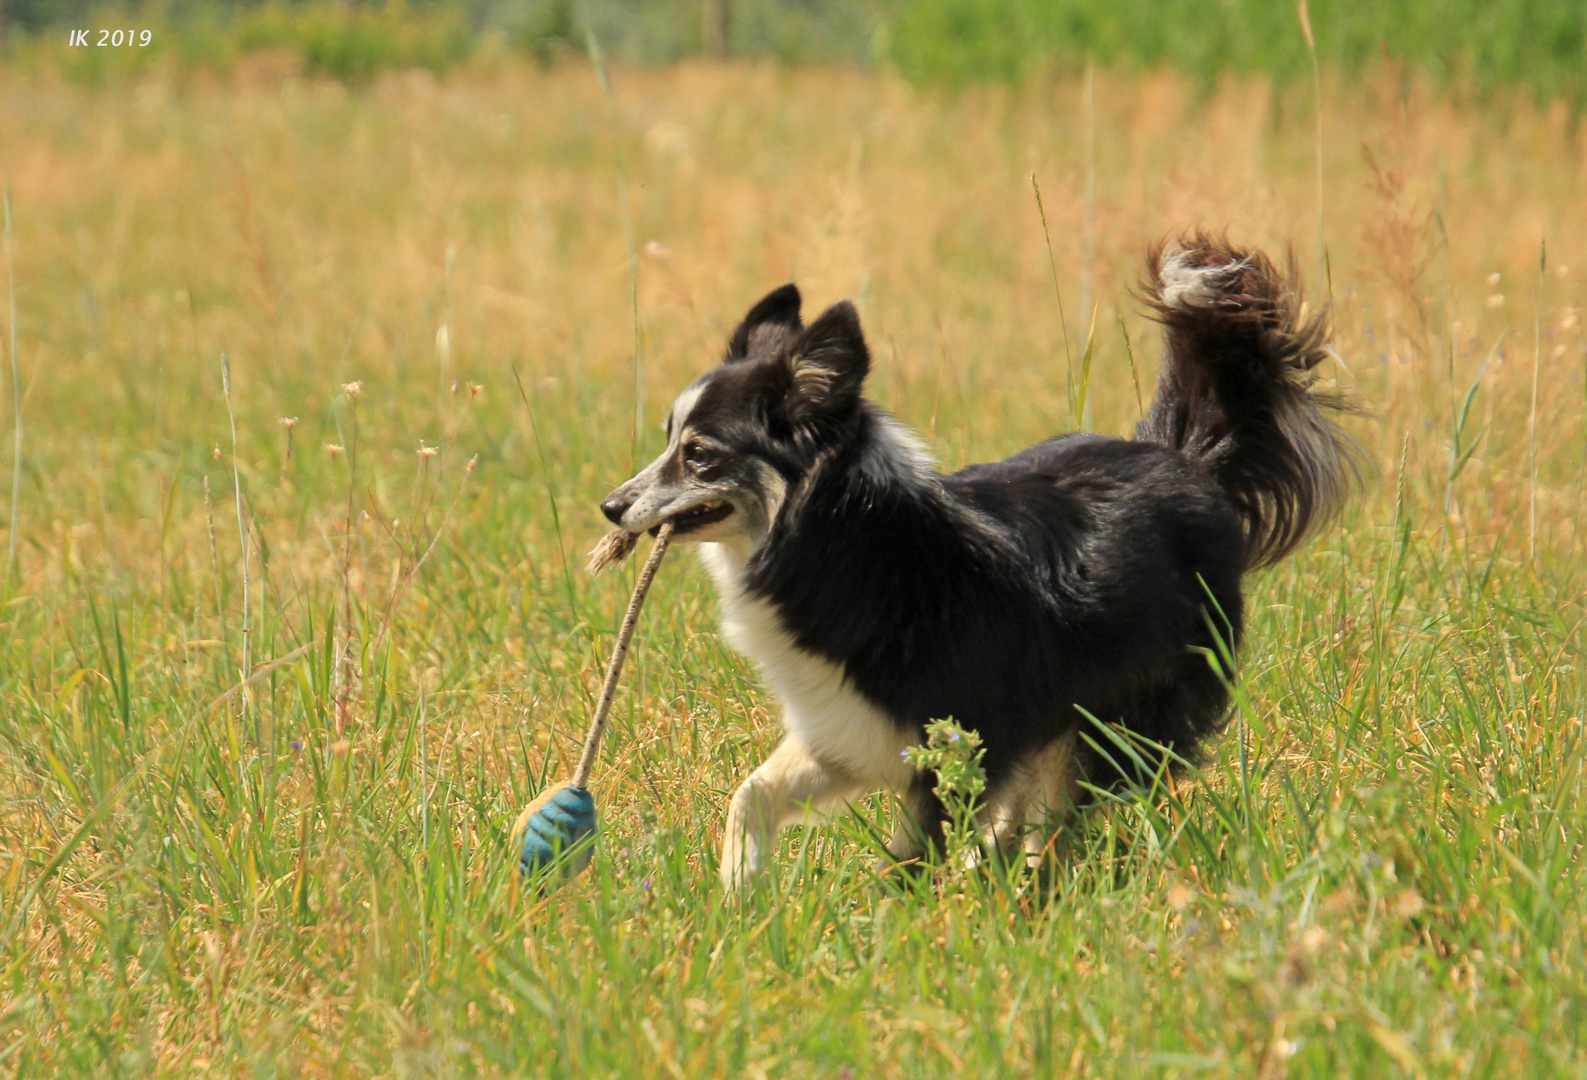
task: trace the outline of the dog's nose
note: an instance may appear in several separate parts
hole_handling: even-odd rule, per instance
[[[620,492],[615,492],[610,495],[600,504],[603,514],[614,524],[621,524],[621,520],[634,501]]]

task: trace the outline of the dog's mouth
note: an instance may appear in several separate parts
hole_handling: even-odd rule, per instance
[[[693,532],[726,519],[735,511],[733,505],[729,501],[721,500],[701,504],[676,514],[669,519],[673,525],[673,535],[678,536]],[[656,535],[660,528],[659,524],[648,531],[652,536]]]

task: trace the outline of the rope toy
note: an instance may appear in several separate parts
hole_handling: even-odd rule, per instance
[[[587,785],[642,605],[671,538],[673,524],[664,521],[639,576],[609,661],[602,689],[577,767],[568,785],[548,788],[521,812],[512,831],[521,874],[526,880],[540,877],[545,870],[558,865],[563,879],[579,875],[592,860],[597,819],[595,800]],[[591,552],[587,569],[595,575],[624,561],[637,544],[637,536],[619,528],[603,538]]]

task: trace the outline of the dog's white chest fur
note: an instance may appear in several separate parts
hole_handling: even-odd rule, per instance
[[[818,759],[869,786],[883,785],[903,791],[914,772],[903,760],[900,753],[914,742],[877,708],[857,692],[838,665],[799,648],[783,626],[773,604],[746,594],[741,580],[746,553],[727,543],[702,543],[699,551],[721,594],[723,629],[731,646],[757,662],[784,708],[784,723],[790,736],[804,744]]]

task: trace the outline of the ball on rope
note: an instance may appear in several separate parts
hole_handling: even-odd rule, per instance
[[[670,540],[673,525],[666,521],[661,527],[634,589],[609,662],[601,693],[578,764],[569,784],[547,788],[521,812],[511,832],[522,878],[550,885],[575,876],[587,868],[593,857],[597,819],[596,803],[587,785],[642,604]],[[638,537],[619,528],[606,536],[591,553],[589,569],[594,574],[620,563],[633,551]],[[556,868],[560,874],[547,873]]]

